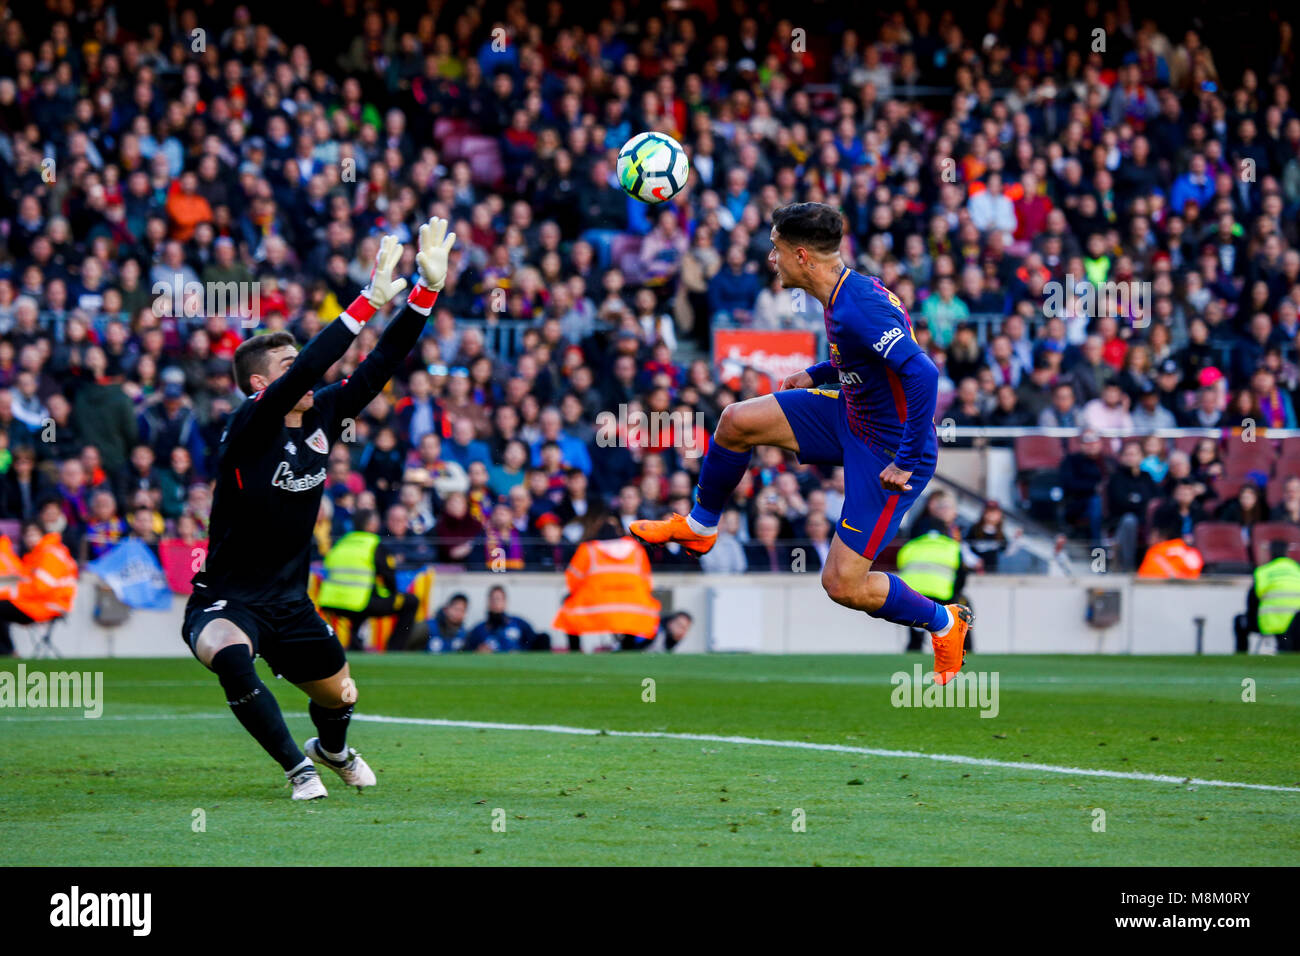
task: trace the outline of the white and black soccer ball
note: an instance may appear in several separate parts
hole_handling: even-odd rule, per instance
[[[626,193],[641,201],[652,204],[663,202],[673,197],[686,186],[689,173],[689,162],[684,149],[672,136],[658,132],[643,132],[630,139],[619,151],[616,170],[619,183]]]

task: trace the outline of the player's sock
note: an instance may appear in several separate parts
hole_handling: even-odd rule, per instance
[[[696,501],[688,517],[688,525],[698,534],[711,534],[715,532],[721,513],[733,491],[740,482],[751,461],[752,451],[737,452],[724,447],[715,440],[711,444],[702,464],[697,488]]]
[[[280,711],[277,701],[256,673],[252,655],[248,647],[238,643],[222,649],[214,657],[211,665],[227,697],[227,701],[232,711],[241,724],[287,772],[298,768],[307,758],[294,741]]]
[[[313,701],[309,703],[309,715],[318,732],[319,747],[326,757],[336,762],[344,762],[347,757],[346,735],[354,707],[351,703],[339,709],[324,708]]]
[[[923,628],[932,632],[940,631],[951,626],[951,616],[945,606],[917,592],[896,575],[886,573],[889,580],[889,591],[885,601],[875,612],[869,612],[870,616],[883,619],[906,626]]]

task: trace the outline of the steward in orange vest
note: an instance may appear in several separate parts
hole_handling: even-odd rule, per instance
[[[1166,538],[1159,530],[1153,532],[1154,537],[1163,538],[1149,547],[1137,573],[1137,577],[1159,579],[1194,579],[1199,577],[1204,565],[1202,556],[1198,550],[1187,543],[1171,527]]]
[[[651,595],[652,585],[649,559],[642,545],[631,536],[605,540],[590,540],[580,544],[566,571],[567,595],[551,626],[567,634],[608,633],[652,638],[658,630],[660,602]]]
[[[78,567],[57,533],[41,534],[39,525],[29,524],[24,528],[24,540],[32,545],[22,560],[18,561],[8,537],[0,536],[0,655],[12,654],[13,648],[9,633],[10,623],[27,624],[65,616],[71,610],[77,590]]]

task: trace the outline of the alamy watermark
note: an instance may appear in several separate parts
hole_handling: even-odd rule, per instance
[[[68,893],[56,893],[50,897],[51,910],[49,918],[50,926],[58,928],[130,928],[134,937],[150,936],[152,894],[147,892],[83,892],[78,885],[72,885]]]
[[[681,450],[684,458],[699,458],[704,452],[702,437],[707,435],[704,416],[701,412],[689,413],[674,411],[645,412],[640,410],[629,411],[627,404],[619,404],[617,414],[608,410],[600,412],[596,417],[597,428],[596,443],[598,447],[628,447],[657,448],[672,447]]]
[[[195,281],[186,282],[183,275],[178,273],[169,279],[156,281],[151,288],[154,298],[151,308],[155,317],[189,318],[216,315],[239,318],[242,328],[254,328],[261,319],[260,281],[199,282]]]
[[[15,671],[0,671],[0,708],[67,709],[82,709],[84,718],[98,719],[103,714],[103,672],[60,672],[28,671],[25,663],[20,663]]]
[[[891,693],[891,705],[897,708],[979,708],[981,718],[995,718],[999,712],[999,672],[960,671],[946,684],[938,685],[934,671],[924,672],[920,663],[914,665],[912,673],[898,671],[891,675],[890,682],[895,688]]]
[[[1042,309],[1047,318],[1096,317],[1131,318],[1134,329],[1146,328],[1151,322],[1153,296],[1152,283],[1143,281],[1111,282],[1107,281],[1098,283],[1077,280],[1075,276],[1067,274],[1064,282],[1050,281],[1044,284],[1045,301]]]

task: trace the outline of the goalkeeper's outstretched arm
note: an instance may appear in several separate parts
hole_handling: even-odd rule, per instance
[[[381,308],[407,287],[405,278],[393,278],[392,273],[402,256],[402,247],[395,236],[385,236],[381,242],[370,283],[335,321],[330,323],[307,343],[282,373],[272,367],[257,376],[271,381],[249,398],[247,414],[236,437],[240,442],[255,441],[259,435],[276,433],[301,399],[345,353],[364,324]]]
[[[447,232],[447,221],[435,217],[419,229],[418,278],[404,307],[392,318],[375,347],[347,379],[322,391],[319,397],[333,404],[329,413],[332,424],[338,427],[342,420],[356,416],[379,394],[405,358],[418,342],[437,297],[445,282],[449,253],[455,241],[455,234]]]

